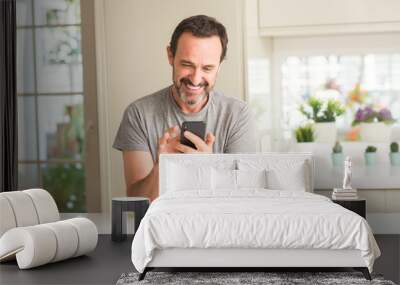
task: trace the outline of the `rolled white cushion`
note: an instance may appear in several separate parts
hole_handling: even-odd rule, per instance
[[[3,193],[0,193],[0,237],[8,230],[16,227],[16,222],[14,213],[12,208],[8,199],[2,196]]]
[[[39,224],[54,222],[60,220],[58,209],[56,204],[50,193],[42,189],[28,189],[21,192],[28,194],[34,203],[39,220]]]
[[[74,219],[65,220],[64,222],[71,224],[76,230],[78,234],[78,247],[74,255],[74,257],[85,254],[95,249],[98,239],[98,233],[97,228],[93,222],[86,218],[72,218]]]
[[[22,269],[26,269],[42,265],[52,261],[56,253],[57,243],[55,234],[51,229],[42,225],[35,225],[37,226],[21,227],[15,228],[8,231],[0,238],[0,260],[5,259],[15,254],[19,268]]]
[[[86,218],[75,218],[73,219],[26,227],[20,227],[9,230],[0,238],[0,261],[12,259],[16,257],[18,265],[20,269],[26,269],[46,264],[46,263],[55,262],[69,258],[79,256],[87,253],[91,251],[96,247],[98,239],[98,232],[94,223]]]
[[[78,248],[78,234],[74,226],[64,221],[59,221],[52,223],[45,224],[42,226],[47,227],[53,231],[56,237],[57,247],[54,257],[50,262],[56,262],[62,260],[67,259],[74,256]]]
[[[36,209],[30,196],[22,191],[14,191],[12,192],[3,192],[2,195],[4,197],[9,201],[14,213],[17,227],[23,227],[28,226],[35,225],[39,223],[37,214]]]

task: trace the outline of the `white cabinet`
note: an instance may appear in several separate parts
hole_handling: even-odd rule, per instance
[[[396,0],[304,0],[297,1],[288,0],[259,0],[259,26],[261,35],[273,36],[307,35],[330,34],[356,33],[371,32],[391,32],[400,30],[400,1]]]

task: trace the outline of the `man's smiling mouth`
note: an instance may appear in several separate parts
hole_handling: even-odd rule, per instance
[[[205,82],[203,82],[197,85],[194,85],[189,79],[185,78],[184,77],[181,81],[184,86],[190,91],[197,91],[203,88],[207,85]]]
[[[196,91],[201,89],[202,87],[203,89],[203,85],[199,85],[195,86],[190,84],[185,84],[185,85],[189,90]]]

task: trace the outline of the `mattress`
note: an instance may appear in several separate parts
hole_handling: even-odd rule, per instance
[[[360,216],[334,203],[329,199],[323,196],[307,192],[284,190],[270,190],[258,188],[249,188],[235,191],[229,189],[214,191],[207,191],[199,189],[167,192],[153,202],[137,230],[132,245],[132,261],[136,269],[140,272],[151,262],[157,250],[178,248],[183,249],[320,249],[343,250],[359,250],[366,266],[371,272],[375,258],[379,256],[380,252],[368,223]]]

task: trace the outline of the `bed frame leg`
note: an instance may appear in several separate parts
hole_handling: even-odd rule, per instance
[[[142,281],[145,277],[146,273],[148,272],[148,268],[146,267],[143,272],[139,274],[138,281]]]
[[[367,267],[358,267],[353,269],[356,269],[354,270],[360,271],[362,272],[366,280],[372,280],[371,276]]]

